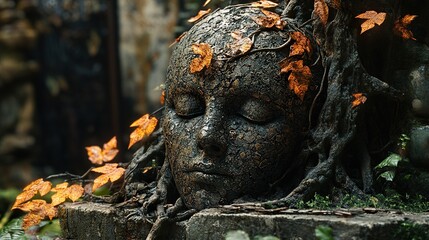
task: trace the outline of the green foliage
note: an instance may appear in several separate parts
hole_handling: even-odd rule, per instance
[[[401,156],[397,154],[393,153],[390,154],[390,155],[374,168],[377,170],[381,170],[382,171],[379,175],[379,177],[383,178],[387,181],[388,181],[392,182],[395,176],[397,167],[398,167],[398,163],[403,160]]]
[[[429,230],[424,226],[415,224],[415,223],[408,221],[403,221],[400,225],[400,226],[396,231],[394,235],[395,239],[399,239],[418,240],[425,240],[429,238]]]
[[[323,225],[319,225],[315,230],[315,235],[318,240],[334,240],[333,236],[333,232],[331,227]]]
[[[302,201],[295,206],[299,209],[307,209],[307,208],[323,210],[327,210],[339,208],[362,208],[369,207],[385,209],[395,209],[403,211],[416,212],[422,212],[429,211],[429,200],[420,195],[411,196],[407,195],[403,196],[392,190],[387,190],[385,195],[382,194],[378,194],[371,196],[358,197],[355,195],[346,194],[337,200],[335,201],[328,196],[322,196],[317,194],[310,200],[306,202]]]
[[[0,239],[5,240],[22,239],[26,239],[25,233],[23,229],[22,228],[22,218],[15,218],[17,219],[13,219],[6,224],[1,230],[0,228]]]
[[[400,146],[402,150],[406,150],[408,143],[410,140],[410,138],[405,134],[401,134],[401,136],[399,138],[398,146]]]

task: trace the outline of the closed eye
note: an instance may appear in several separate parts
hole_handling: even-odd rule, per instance
[[[181,94],[174,97],[173,102],[174,108],[176,113],[179,117],[186,118],[193,118],[200,115],[204,114],[205,110],[205,105],[203,100],[199,97],[192,94]]]
[[[258,124],[262,124],[270,122],[275,119],[278,113],[275,110],[269,103],[256,99],[252,98],[247,100],[241,105],[239,109],[238,114],[250,122]]]

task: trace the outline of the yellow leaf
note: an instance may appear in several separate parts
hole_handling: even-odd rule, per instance
[[[370,10],[372,11],[367,11],[364,13],[360,14],[354,18],[365,19],[367,20],[361,24],[361,34],[366,31],[373,28],[376,25],[374,24],[380,25],[384,22],[386,15],[386,13],[384,12],[376,13],[378,12],[374,11]]]
[[[66,201],[67,197],[68,198],[73,201],[73,202],[77,200],[83,195],[84,191],[83,187],[79,185],[75,184],[69,187],[68,188],[68,183],[61,183],[63,184],[59,184],[54,188],[51,191],[56,192],[56,194],[52,195],[51,200],[52,198],[52,203],[50,203],[54,206],[56,206]]]
[[[199,72],[205,68],[203,67],[208,67],[210,66],[213,55],[212,50],[209,44],[205,43],[201,43],[199,44],[192,44],[191,48],[194,53],[200,55],[199,57],[195,58],[191,61],[190,70],[191,73]]]
[[[109,142],[103,145],[103,149],[97,146],[92,146],[86,147],[87,153],[90,161],[94,164],[100,165],[106,162],[113,160],[119,151],[117,148],[117,140],[115,135],[113,138],[109,140]]]
[[[137,127],[130,135],[130,140],[129,144],[128,149],[132,146],[137,142],[152,134],[156,127],[158,122],[157,118],[153,117],[149,117],[151,116],[149,114],[145,114],[140,118],[132,123],[129,127]]]
[[[41,178],[32,182],[24,188],[22,193],[17,196],[14,204],[11,209],[14,209],[19,205],[31,199],[32,198],[39,192],[40,196],[43,196],[47,194],[51,189],[52,185],[49,181],[45,181]]]
[[[119,165],[117,164],[106,164],[104,166],[92,169],[93,172],[103,173],[101,175],[95,179],[94,180],[92,191],[94,191],[109,181],[113,183],[114,182],[121,178],[121,176],[125,173],[125,169],[117,166]]]
[[[188,22],[192,23],[197,21],[207,14],[210,13],[211,9],[206,9],[208,10],[200,10],[197,15],[189,19]]]
[[[57,215],[57,211],[55,207],[51,204],[45,202],[47,201],[44,200],[37,199],[23,204],[17,207],[18,208],[24,211],[29,212],[23,219],[23,229],[26,230],[30,227],[39,224],[43,219],[47,217],[51,220]]]

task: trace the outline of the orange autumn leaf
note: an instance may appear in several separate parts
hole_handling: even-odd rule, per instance
[[[356,93],[352,94],[354,98],[353,102],[352,103],[352,108],[354,108],[366,102],[367,98],[367,97],[362,94],[364,93]]]
[[[309,67],[304,65],[302,60],[295,60],[290,58],[286,58],[280,62],[281,73],[290,73],[289,78],[288,76],[289,88],[303,101],[306,91],[307,92],[310,81],[312,77],[311,71]]]
[[[261,8],[261,12],[266,16],[261,16],[253,18],[254,21],[259,25],[264,28],[272,28],[274,27],[280,30],[284,30],[283,29],[286,24],[286,22],[282,20],[281,19],[280,15],[277,14],[273,12],[262,9]]]
[[[212,0],[206,0],[204,4],[203,3],[203,7],[207,6],[211,1]]]
[[[394,33],[404,39],[409,39],[416,40],[413,35],[413,33],[406,27],[418,16],[416,15],[405,15],[405,16],[395,21],[394,26]]]
[[[52,192],[57,192],[51,197],[52,201],[51,203],[54,207],[66,201],[67,197],[68,198],[74,202],[80,198],[83,194],[84,192],[84,188],[80,185],[75,184],[68,187],[68,183],[67,182],[56,185],[56,187],[52,189]]]
[[[24,216],[23,220],[23,224],[22,226],[24,230],[26,230],[30,227],[38,224],[44,219],[48,216],[51,221],[57,214],[57,211],[55,207],[51,204],[45,202],[47,201],[44,200],[37,199],[25,203],[18,206],[16,208],[29,213]]]
[[[210,66],[213,55],[212,50],[209,44],[205,43],[198,43],[196,44],[192,44],[191,48],[194,53],[200,55],[199,57],[193,59],[190,66],[190,72],[192,73],[199,72],[205,68],[203,67],[208,67]]]
[[[312,52],[311,42],[310,41],[303,33],[296,31],[297,32],[292,32],[290,36],[295,41],[294,44],[291,45],[290,50],[289,56],[300,56],[305,54],[306,52],[308,56],[310,56]]]
[[[100,165],[106,162],[113,160],[119,151],[117,148],[117,141],[116,136],[103,145],[103,149],[102,149],[98,146],[92,146],[86,147],[87,153],[90,161],[94,164]]]
[[[384,21],[386,16],[386,13],[384,12],[377,13],[376,11],[370,10],[372,11],[367,11],[364,13],[360,14],[354,18],[365,19],[366,21],[361,24],[361,34],[366,31],[372,29],[377,23],[377,25],[381,25]]]
[[[251,3],[251,7],[264,8],[272,8],[278,6],[278,4],[274,2],[266,0],[262,0],[255,2]]]
[[[162,91],[160,98],[160,101],[161,105],[164,105],[165,101],[165,91]]]
[[[206,9],[208,10],[200,10],[197,15],[189,19],[188,18],[188,22],[192,23],[197,21],[201,19],[201,18],[209,13],[210,13],[211,9]]]
[[[341,0],[331,0],[329,3],[331,7],[333,7],[335,9],[339,10],[341,7]]]
[[[231,35],[235,40],[232,44],[228,45],[231,50],[231,54],[234,55],[243,54],[247,52],[252,48],[253,44],[252,40],[248,37],[243,38],[242,34],[238,31],[235,31],[231,33]]]
[[[325,1],[326,0],[314,0],[314,11],[317,16],[318,16],[321,21],[323,25],[326,25],[328,20],[329,13],[329,9]]]
[[[130,140],[129,144],[128,149],[132,146],[137,142],[150,135],[154,131],[156,127],[158,122],[157,118],[153,117],[149,117],[151,116],[149,114],[145,114],[140,118],[132,123],[129,127],[137,127],[130,135]]]
[[[94,178],[94,183],[92,189],[93,192],[100,187],[105,184],[109,182],[109,181],[113,183],[114,182],[118,180],[124,174],[125,170],[124,168],[120,167],[117,166],[119,165],[115,163],[113,164],[107,164],[101,167],[95,168],[91,170],[91,171],[103,174],[101,175],[95,179]]]
[[[40,196],[44,196],[45,195],[50,191],[52,186],[51,182],[47,181],[43,181],[42,177],[32,182],[23,189],[23,192],[16,197],[16,200],[12,208],[13,209],[17,208],[17,206],[31,199],[32,198],[39,192]]]

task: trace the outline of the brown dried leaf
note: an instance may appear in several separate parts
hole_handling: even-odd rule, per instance
[[[208,10],[200,10],[197,15],[189,19],[188,22],[192,23],[197,21],[201,19],[203,17],[209,13],[210,13],[211,9],[206,9]]]
[[[232,44],[229,45],[230,51],[231,49],[231,54],[234,55],[243,54],[247,52],[252,48],[253,44],[252,40],[249,38],[248,37],[244,38],[243,39],[242,33],[237,30],[237,31],[232,32],[231,35],[235,40]]]
[[[31,199],[32,198],[39,192],[40,196],[44,196],[45,195],[50,191],[52,186],[51,182],[47,181],[43,181],[42,177],[32,182],[23,189],[23,192],[16,197],[16,200],[12,208],[13,209],[17,208],[17,206]]]
[[[271,28],[275,27],[278,29],[283,30],[283,29],[286,24],[286,22],[282,20],[281,19],[280,15],[277,14],[273,12],[262,9],[261,8],[262,13],[266,16],[261,16],[253,18],[254,21],[259,25],[264,28]]]
[[[374,24],[380,25],[384,22],[386,15],[386,13],[384,12],[377,13],[376,11],[370,10],[372,11],[367,11],[364,13],[360,14],[354,18],[365,19],[367,20],[361,24],[361,34],[366,31],[371,29],[376,25]]]
[[[92,190],[93,191],[94,191],[109,181],[113,183],[115,181],[119,179],[124,174],[125,170],[124,168],[120,167],[118,167],[118,164],[106,164],[104,166],[92,169],[91,171],[101,173],[103,174],[101,175],[95,179],[94,180],[94,184]]]
[[[363,93],[356,93],[352,94],[354,98],[353,102],[352,103],[352,108],[354,108],[366,102],[367,98]]]
[[[297,60],[290,58],[286,58],[280,62],[281,73],[290,73],[289,78],[288,76],[289,88],[303,101],[306,91],[307,93],[309,83],[310,83],[312,76],[311,71],[309,67],[304,65],[302,60]]]
[[[50,203],[54,206],[56,206],[66,201],[67,197],[68,198],[73,201],[73,202],[77,200],[83,195],[84,191],[83,187],[80,185],[75,184],[69,187],[67,181],[66,183],[62,183],[57,185],[56,187],[52,189],[53,192],[57,192],[50,198],[52,199],[52,203]]]
[[[329,13],[329,9],[325,1],[323,0],[314,0],[314,11],[317,16],[318,16],[322,23],[322,24],[326,26],[328,19]]]
[[[57,215],[57,211],[55,207],[51,204],[45,202],[47,201],[44,200],[37,199],[35,200],[30,201],[18,206],[17,208],[27,212],[30,212],[24,217],[23,221],[23,225],[22,226],[24,230],[26,230],[30,227],[38,224],[46,217],[47,217],[51,220]]]
[[[278,6],[278,4],[274,2],[266,0],[262,0],[255,2],[251,3],[251,7],[264,8],[272,8]]]
[[[128,149],[132,146],[137,142],[152,134],[156,127],[158,122],[157,118],[153,117],[149,117],[151,116],[149,114],[145,114],[140,118],[132,123],[129,127],[137,127],[130,135],[130,140],[129,144]]]
[[[193,45],[191,47],[194,53],[200,55],[199,57],[193,59],[190,66],[190,72],[192,73],[199,72],[205,68],[203,67],[208,67],[210,66],[213,55],[212,50],[209,44],[205,43],[199,43],[195,44],[191,44]]]
[[[405,16],[395,21],[394,26],[394,33],[404,39],[409,39],[416,40],[413,35],[413,33],[406,27],[418,16],[416,15],[405,15]]]
[[[295,41],[294,44],[291,45],[290,50],[289,56],[303,56],[306,52],[308,56],[311,56],[312,50],[311,44],[310,40],[302,33],[297,31],[291,33],[291,38]]]
[[[117,140],[115,135],[113,138],[109,140],[109,142],[103,145],[103,149],[97,146],[92,146],[86,147],[87,153],[90,161],[94,164],[100,165],[106,162],[112,161],[119,151],[117,148]]]

